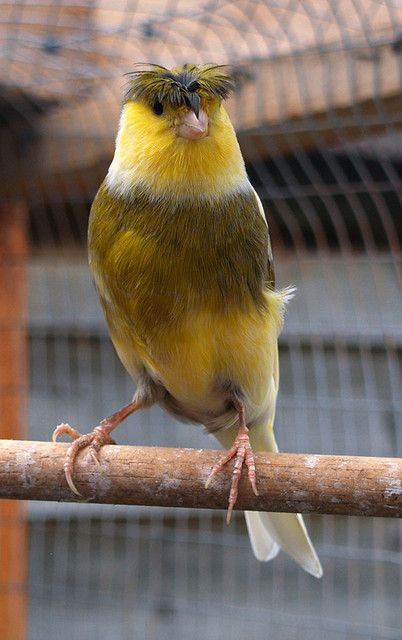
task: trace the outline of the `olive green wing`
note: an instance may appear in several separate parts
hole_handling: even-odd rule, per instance
[[[268,224],[263,207],[260,199],[257,193],[254,188],[253,188],[259,212],[267,225],[268,231],[268,240],[267,263],[267,284],[269,288],[274,289],[275,287],[275,277],[273,256]]]

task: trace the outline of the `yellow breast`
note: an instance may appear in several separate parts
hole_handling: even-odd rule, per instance
[[[248,417],[252,418],[253,411],[258,415],[263,410],[274,373],[277,344],[277,337],[281,327],[285,294],[266,291],[266,296],[270,311],[263,313],[255,309],[246,311],[217,314],[205,309],[187,317],[180,323],[161,332],[148,344],[140,340],[134,326],[130,327],[124,322],[114,319],[111,329],[111,337],[122,361],[135,380],[143,365],[169,392],[181,404],[197,411],[216,413],[224,410],[222,394],[218,388],[218,383],[230,382],[240,388],[247,399]]]

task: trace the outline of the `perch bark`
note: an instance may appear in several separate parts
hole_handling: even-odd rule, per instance
[[[236,509],[397,517],[402,517],[402,459],[388,458],[279,453],[257,453],[256,458],[259,496],[255,498],[243,471]],[[220,451],[111,445],[102,447],[99,465],[89,460],[83,450],[76,462],[74,478],[77,487],[87,501],[96,503],[226,509],[231,480],[231,465],[215,478],[207,490],[204,485],[212,467],[222,454]],[[0,497],[27,500],[76,501],[65,482],[63,466],[68,444],[6,440],[0,440]]]

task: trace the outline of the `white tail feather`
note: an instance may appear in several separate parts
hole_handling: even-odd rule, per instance
[[[249,511],[245,513],[245,518],[249,534],[251,546],[254,554],[257,559],[261,561],[269,561],[276,557],[280,550],[280,547],[268,533],[261,517],[262,513]]]
[[[298,514],[276,513],[256,513],[260,520],[257,520],[252,512],[246,512],[245,515],[252,548],[257,559],[267,561],[275,557],[280,548],[290,556],[306,571],[315,577],[320,578],[323,573],[319,559],[312,544],[306,529],[302,516]],[[277,551],[273,552],[276,547]]]

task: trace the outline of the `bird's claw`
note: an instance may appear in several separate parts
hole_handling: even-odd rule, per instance
[[[246,464],[248,471],[248,477],[254,494],[258,497],[258,492],[256,484],[256,474],[254,454],[249,440],[248,429],[246,428],[240,430],[238,435],[233,445],[224,456],[221,461],[214,466],[205,484],[207,489],[213,477],[218,474],[231,459],[235,457],[235,461],[232,473],[232,478],[226,522],[229,524],[234,506],[237,500],[238,494],[238,489],[239,481],[243,464]]]
[[[62,423],[58,425],[57,425],[53,432],[52,436],[52,440],[53,442],[57,442],[58,435],[59,436],[65,434],[69,436],[73,441],[81,436],[81,433],[80,433],[70,426],[70,425],[66,423]]]
[[[73,440],[67,451],[64,466],[64,472],[67,483],[72,492],[76,495],[81,497],[82,495],[75,486],[72,477],[74,469],[75,460],[80,450],[88,446],[89,448],[89,455],[93,461],[100,465],[99,456],[99,452],[102,446],[106,444],[115,444],[115,441],[111,438],[107,429],[101,424],[94,428],[92,432],[82,435],[66,423],[62,423],[55,428],[52,437],[53,442],[56,442],[59,435],[65,434],[71,437]]]

